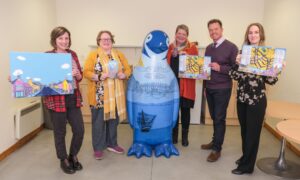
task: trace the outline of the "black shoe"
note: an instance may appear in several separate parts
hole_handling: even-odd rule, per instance
[[[187,147],[189,145],[189,141],[186,139],[184,140],[183,138],[182,142],[182,146]]]
[[[71,164],[66,158],[65,160],[61,160],[60,166],[63,171],[67,174],[74,174],[76,172],[73,168]]]
[[[82,170],[83,168],[82,164],[79,162],[76,156],[69,156],[68,160],[69,160],[70,163],[74,170]]]
[[[246,174],[244,173],[249,174],[250,174],[254,171],[247,171],[241,170],[237,168],[233,170],[232,169],[232,174],[241,175]]]
[[[236,165],[240,165],[242,160],[243,156],[241,157],[237,160],[235,162]]]

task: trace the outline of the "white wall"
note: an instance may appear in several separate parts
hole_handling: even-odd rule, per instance
[[[58,24],[66,26],[72,33],[73,50],[77,51],[82,61],[89,51],[88,45],[96,45],[96,40],[97,33],[101,30],[108,29],[115,35],[116,45],[125,45],[138,46],[142,45],[144,38],[149,31],[156,29],[164,30],[170,37],[173,42],[176,25],[183,23],[189,26],[190,30],[190,41],[198,41],[200,46],[206,46],[210,41],[207,29],[207,21],[213,18],[218,18],[223,21],[226,37],[234,42],[239,46],[241,45],[244,31],[247,25],[252,22],[262,22],[263,18],[264,1],[260,0],[253,0],[250,2],[247,0],[216,0],[212,1],[202,0],[186,0],[182,1],[166,0],[129,0],[125,1],[113,0],[91,0],[87,1],[77,0],[56,0],[57,8],[57,20]],[[68,10],[69,8],[73,11]]]
[[[264,24],[266,32],[267,44],[274,47],[280,47],[287,48],[287,65],[282,74],[276,86],[269,88],[270,95],[269,97],[270,99],[287,101],[291,102],[300,103],[300,94],[299,71],[300,64],[299,57],[299,47],[300,37],[299,33],[300,27],[300,0],[265,0],[265,7]]]
[[[14,123],[13,118],[15,105],[27,101],[32,101],[32,99],[18,99],[16,100],[11,97],[11,87],[7,79],[9,72],[9,51],[44,51],[50,48],[49,42],[51,30],[55,24],[56,17],[55,10],[55,1],[49,0],[0,0],[0,37],[1,41],[0,46],[0,65],[1,69],[0,73],[0,85],[1,89],[0,94],[0,118],[1,122],[0,129],[0,154],[16,142],[14,135]]]

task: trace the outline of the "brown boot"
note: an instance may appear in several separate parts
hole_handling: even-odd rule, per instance
[[[202,144],[201,147],[201,149],[207,150],[211,150],[213,146],[213,142],[211,142],[207,144]]]
[[[217,161],[220,157],[221,156],[221,152],[218,152],[213,150],[209,155],[207,158],[208,163],[209,162],[213,162]]]

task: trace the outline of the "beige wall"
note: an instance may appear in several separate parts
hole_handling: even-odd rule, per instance
[[[300,29],[300,13],[299,9],[300,5],[300,0],[266,0],[265,5],[264,24],[266,32],[267,44],[274,47],[280,47],[287,48],[287,65],[280,77],[279,82],[273,87],[269,87],[269,97],[270,99],[287,101],[292,102],[300,103],[300,93],[299,72],[300,62],[299,57],[298,50],[300,39],[299,31]]]
[[[179,3],[173,0],[154,0],[150,1],[138,0],[119,1],[115,0],[91,0],[87,1],[77,0],[0,0],[0,21],[1,25],[0,32],[0,65],[1,69],[0,82],[0,117],[1,121],[0,132],[0,153],[15,143],[13,115],[17,103],[28,101],[32,99],[14,100],[10,95],[11,88],[6,79],[9,72],[9,51],[44,51],[50,48],[49,43],[49,33],[55,25],[63,25],[71,30],[73,44],[72,49],[77,51],[82,62],[90,49],[87,45],[95,45],[95,38],[99,30],[106,29],[111,30],[116,36],[116,45],[125,45],[140,46],[147,32],[156,29],[161,29],[167,32],[172,40],[176,26],[181,23],[187,24],[190,28],[190,40],[199,42],[201,46],[205,46],[210,42],[206,26],[207,21],[212,18],[219,18],[223,21],[225,36],[240,47],[246,26],[252,22],[263,22],[267,36],[267,44],[276,47],[287,47],[287,66],[282,75],[278,84],[270,89],[270,98],[300,103],[300,85],[298,78],[300,63],[297,52],[297,45],[300,41],[299,31],[300,27],[300,0],[251,0],[216,0],[212,1],[202,0],[186,0]]]
[[[57,23],[63,25],[70,29],[72,33],[73,49],[77,51],[81,60],[86,56],[90,49],[87,45],[96,45],[96,37],[99,30],[107,29],[112,31],[116,39],[116,45],[122,45],[141,46],[146,35],[150,31],[156,29],[160,29],[165,31],[170,37],[173,42],[174,31],[177,25],[183,23],[190,27],[190,40],[199,42],[201,46],[206,46],[210,41],[207,29],[207,21],[213,18],[218,18],[223,20],[225,36],[240,46],[242,42],[243,34],[247,24],[251,22],[262,22],[263,18],[264,1],[260,0],[253,0],[250,2],[246,0],[216,0],[212,1],[202,0],[185,0],[180,2],[172,0],[129,0],[125,1],[109,0],[91,0],[87,1],[77,0],[56,0],[57,4]],[[70,7],[72,11],[68,10]]]
[[[282,75],[278,84],[270,89],[270,98],[300,103],[300,85],[297,78],[300,65],[296,50],[297,44],[300,40],[299,32],[300,22],[299,0],[254,0],[250,2],[246,0],[216,0],[212,2],[204,0],[186,0],[182,3],[177,3],[172,0],[154,0],[150,1],[136,0],[120,1],[112,0],[108,1],[94,0],[87,1],[77,0],[9,0],[0,0],[0,21],[1,25],[0,32],[0,65],[1,69],[0,82],[0,117],[1,121],[0,132],[0,154],[16,142],[14,138],[14,127],[13,116],[16,105],[24,101],[29,101],[33,99],[13,99],[10,95],[11,88],[6,78],[9,73],[9,51],[44,51],[50,48],[49,41],[49,33],[55,25],[63,25],[71,30],[73,44],[72,49],[78,52],[82,62],[89,51],[89,45],[95,45],[95,38],[99,30],[107,29],[112,31],[116,38],[117,45],[123,45],[140,46],[147,32],[156,29],[161,29],[168,33],[172,41],[176,25],[183,23],[190,27],[190,40],[199,42],[201,46],[206,46],[210,41],[206,26],[207,21],[212,18],[220,18],[224,24],[224,35],[240,47],[246,26],[252,22],[263,22],[267,36],[267,44],[276,47],[287,47],[287,66]]]
[[[190,40],[199,42],[201,46],[206,46],[210,41],[207,30],[206,23],[212,18],[218,18],[222,20],[224,24],[224,36],[240,46],[242,42],[244,32],[247,25],[252,22],[262,22],[264,17],[264,0],[253,0],[250,2],[247,0],[216,0],[212,1],[202,0],[187,0],[179,2],[172,0],[153,0],[149,1],[141,0],[129,0],[125,1],[115,0],[91,0],[87,1],[77,0],[8,0],[0,0],[0,21],[1,25],[0,32],[0,67],[6,67],[1,69],[0,84],[1,89],[0,98],[0,117],[1,121],[0,132],[0,153],[15,143],[13,125],[13,117],[15,105],[21,100],[14,100],[10,95],[10,87],[6,80],[9,73],[9,51],[13,50],[18,51],[44,51],[50,48],[49,43],[49,34],[53,27],[57,25],[62,25],[67,27],[72,33],[72,48],[77,52],[82,62],[84,58],[90,50],[89,45],[95,45],[95,39],[99,30],[107,29],[112,31],[116,38],[116,45],[122,45],[141,46],[146,33],[154,29],[161,29],[168,33],[172,41],[176,26],[182,23],[187,24],[190,28]],[[290,49],[288,52],[290,57]],[[265,8],[268,12],[268,7]]]
[[[11,96],[11,87],[7,79],[9,72],[9,51],[44,51],[49,49],[49,34],[55,23],[56,16],[55,13],[55,1],[49,0],[25,0],[27,1],[19,0],[0,0],[0,37],[1,41],[0,46],[0,65],[1,69],[0,73],[0,85],[1,89],[0,94],[0,118],[1,122],[0,129],[0,153],[7,149],[16,142],[14,135],[14,122],[13,118],[16,105],[24,102],[25,101],[30,101],[33,99],[22,99],[14,100]]]
[[[116,45],[122,46],[141,46],[147,33],[155,29],[161,29],[169,35],[172,42],[176,26],[183,23],[189,26],[190,30],[190,35],[189,39],[192,41],[198,41],[200,46],[207,46],[211,41],[208,35],[207,26],[207,21],[213,18],[218,18],[222,20],[224,25],[224,36],[235,43],[239,46],[241,45],[244,31],[247,25],[252,22],[262,22],[263,18],[264,1],[258,0],[252,0],[251,2],[244,0],[216,0],[212,1],[202,0],[185,0],[180,2],[172,0],[129,0],[125,1],[109,0],[91,0],[87,1],[77,0],[56,0],[57,4],[57,23],[66,26],[72,33],[72,47],[78,54],[82,65],[84,64],[84,60],[90,50],[89,45],[96,45],[96,37],[98,32],[105,29],[109,30],[115,35]],[[199,80],[197,83],[197,95],[195,103],[195,107],[191,112],[192,116],[191,123],[200,123],[200,111],[202,84]],[[130,64],[136,65],[137,59],[128,59]],[[70,6],[73,11],[66,11]],[[255,13],[252,12],[255,8]]]

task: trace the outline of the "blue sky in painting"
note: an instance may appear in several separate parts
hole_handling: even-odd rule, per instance
[[[10,73],[12,81],[16,79],[19,74],[22,80],[26,81],[30,78],[35,82],[39,82],[45,85],[47,85],[51,83],[55,83],[61,81],[65,79],[72,80],[72,65],[71,54],[67,53],[40,53],[18,52],[10,52]]]

